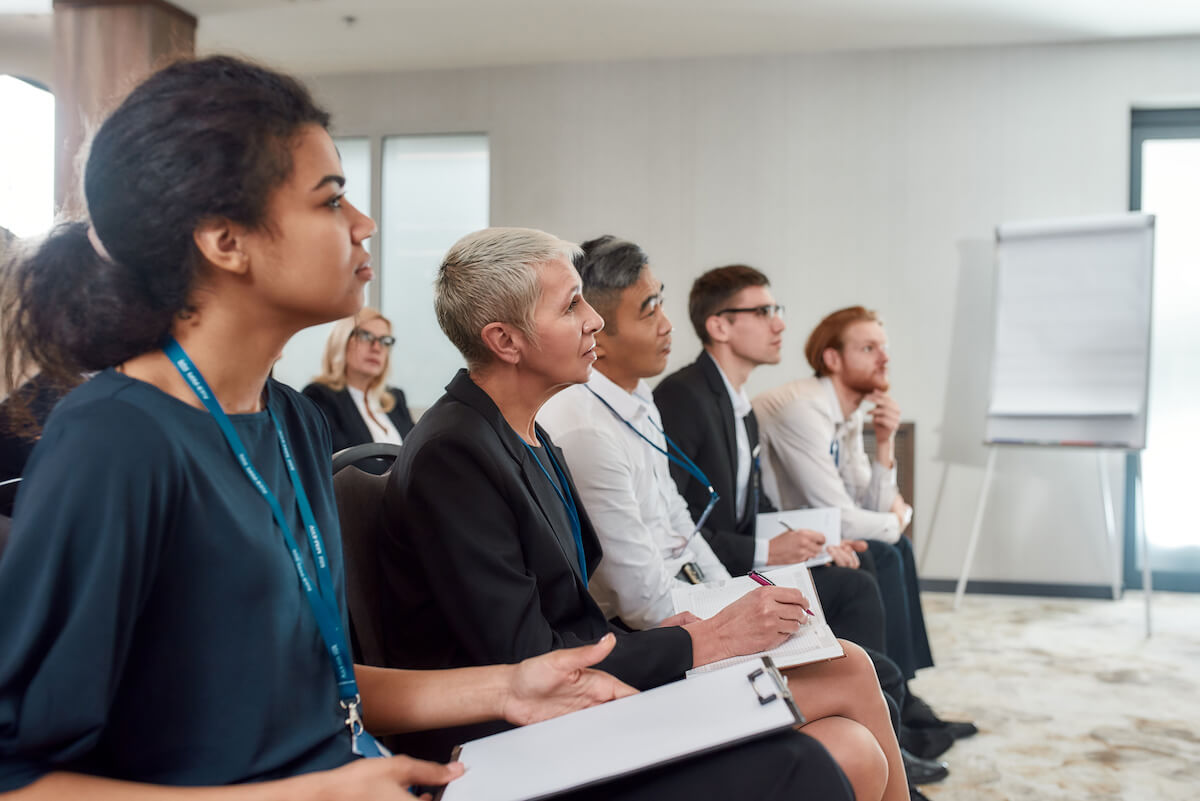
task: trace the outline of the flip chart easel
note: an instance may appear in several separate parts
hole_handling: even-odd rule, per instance
[[[961,603],[982,526],[1000,446],[1064,447],[1096,451],[1107,537],[1112,559],[1114,599],[1121,593],[1120,554],[1106,455],[1112,451],[1135,452],[1135,510],[1144,581],[1147,637],[1151,632],[1151,581],[1141,484],[1141,452],[1145,446],[1152,302],[1154,216],[1138,213],[1006,224],[996,229],[995,332],[985,438],[989,451],[982,486],[955,595],[955,610]]]

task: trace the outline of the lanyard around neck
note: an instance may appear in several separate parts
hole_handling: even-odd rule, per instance
[[[696,524],[696,531],[701,528],[720,497],[708,478],[692,459],[686,455],[678,445],[666,435],[664,430],[655,424],[652,418],[647,415],[647,420],[663,437],[669,449],[673,449],[675,453],[663,448],[649,438],[628,420],[621,415],[612,405],[589,385],[585,385],[588,390],[618,419],[639,437],[657,451],[681,467],[706,488],[710,496],[709,503]]]
[[[239,465],[251,483],[268,504],[281,531],[306,598],[311,608],[333,666],[341,704],[348,712],[347,723],[358,747],[368,756],[380,755],[372,738],[363,729],[358,709],[359,697],[351,654],[345,635],[324,543],[283,429],[269,404],[265,404],[276,432],[281,452],[295,493],[297,505],[308,536],[317,578],[315,585],[305,567],[302,555],[280,502],[254,466],[245,447],[227,414],[223,411],[203,376],[177,341],[171,336],[164,347],[165,353],[216,422]]]
[[[586,589],[588,582],[588,578],[581,532],[581,524],[577,507],[572,496],[566,476],[550,448],[540,435],[536,434],[539,442],[554,468],[559,480],[559,485],[551,478],[545,466],[529,444],[522,439],[522,443],[534,461],[539,467],[561,501],[567,514],[572,530],[573,539],[575,544],[582,580]]]

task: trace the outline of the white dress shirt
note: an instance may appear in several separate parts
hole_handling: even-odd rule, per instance
[[[366,396],[363,391],[354,387],[347,385],[348,390],[360,415],[365,423],[371,435],[374,442],[384,442],[398,445],[402,445],[402,437],[386,413],[377,404],[372,403],[371,410],[374,416],[367,414]]]
[[[695,525],[671,475],[667,457],[643,440],[597,398],[590,389],[604,399],[626,421],[660,447],[666,447],[661,430],[661,418],[648,385],[641,380],[633,393],[627,392],[596,370],[588,384],[564,389],[544,405],[536,418],[564,453],[582,503],[601,542],[604,554],[588,588],[608,618],[618,616],[634,629],[652,628],[674,613],[670,590],[683,583],[676,577],[684,563],[698,563],[707,580],[724,579],[729,575],[700,533],[691,538]]]
[[[737,463],[735,498],[736,519],[741,520],[745,512],[753,455],[751,451],[745,417],[753,411],[753,407],[745,389],[735,390],[719,364],[713,359],[714,364],[723,381],[730,398],[734,414]],[[769,551],[769,537],[756,537],[753,567],[758,568],[767,566]]]
[[[893,543],[900,538],[900,521],[889,510],[898,492],[895,467],[888,468],[867,457],[863,439],[864,410],[860,407],[845,420],[831,379],[814,377],[793,381],[757,396],[753,401],[763,454],[763,481],[769,495],[776,498],[783,509],[803,507],[839,507],[842,511],[842,539],[870,539]]]

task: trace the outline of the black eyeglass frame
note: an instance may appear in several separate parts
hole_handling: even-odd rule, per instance
[[[355,328],[351,333],[351,338],[357,339],[361,342],[369,346],[377,342],[386,349],[390,349],[395,344],[396,340],[394,336],[390,335],[385,335],[379,336],[361,328]]]
[[[781,304],[765,304],[760,306],[748,307],[739,307],[727,308],[719,310],[714,314],[737,313],[754,313],[765,319],[769,319],[775,317],[782,317],[785,312],[785,306]]]

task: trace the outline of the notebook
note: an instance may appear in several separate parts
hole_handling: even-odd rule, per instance
[[[808,568],[803,565],[792,565],[762,572],[778,585],[800,589],[809,601],[814,614],[798,632],[778,647],[761,653],[732,657],[688,670],[688,676],[712,672],[769,656],[777,667],[785,668],[844,656],[844,651],[828,625]],[[672,590],[672,598],[676,612],[689,611],[702,618],[711,617],[742,596],[760,586],[750,578],[743,576],[696,585],[681,585]]]

